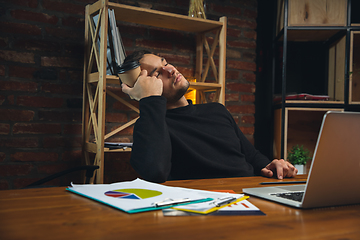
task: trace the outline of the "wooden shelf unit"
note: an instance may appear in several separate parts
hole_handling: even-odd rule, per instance
[[[274,103],[274,129],[273,152],[274,158],[286,158],[288,152],[294,144],[303,145],[312,153],[315,147],[317,137],[324,113],[329,110],[336,111],[341,111],[352,109],[359,111],[360,107],[360,60],[358,56],[360,52],[360,24],[351,22],[350,14],[358,14],[351,7],[351,0],[340,0],[336,1],[330,0],[278,0],[275,31],[274,36],[274,50],[275,56],[280,56],[277,48],[281,49],[281,62],[274,57],[274,67],[278,61],[280,68],[274,68],[273,81],[274,85],[273,94],[281,94],[282,98],[281,103]],[[320,73],[320,78],[312,79],[311,85],[321,84],[320,89],[328,92],[322,93],[305,92],[310,94],[329,95],[330,101],[286,100],[286,95],[291,93],[297,87],[303,88],[299,84],[299,76],[303,74],[299,72],[293,73],[294,69],[299,70],[296,66],[289,66],[289,61],[294,65],[294,60],[301,61],[299,56],[288,50],[298,46],[309,46],[316,43],[322,48],[308,51],[313,57],[319,55],[324,62],[315,63],[319,72],[313,71],[314,75]],[[297,94],[303,93],[303,89],[298,89]],[[303,83],[309,79],[301,79]],[[307,68],[300,71],[309,71]],[[304,88],[313,90],[314,88]]]
[[[110,95],[139,114],[139,109],[107,89],[107,84],[119,84],[118,77],[106,75],[106,56],[107,48],[108,30],[108,9],[114,9],[116,21],[120,21],[173,30],[196,33],[196,56],[195,77],[198,82],[190,82],[190,90],[196,89],[201,97],[202,102],[207,101],[204,96],[205,92],[211,91],[216,93],[213,100],[225,104],[225,81],[226,59],[226,45],[227,17],[222,17],[217,21],[190,17],[182,15],[109,2],[108,0],[99,0],[93,4],[87,5],[85,11],[85,47],[83,81],[83,101],[82,148],[83,156],[87,165],[97,165],[100,167],[95,174],[96,183],[103,183],[104,176],[104,152],[117,152],[130,151],[129,149],[123,150],[112,150],[103,147],[105,140],[135,123],[137,118],[131,120],[117,129],[105,134],[106,95]],[[95,29],[92,20],[92,16],[99,13],[98,28]],[[207,76],[211,68],[216,82],[206,82]],[[215,34],[214,40],[210,47],[206,37],[207,33]],[[213,58],[216,48],[218,48],[218,66],[216,66]],[[94,159],[91,159],[89,152],[95,155]],[[204,64],[204,56],[208,60]],[[98,70],[94,72],[94,66]]]

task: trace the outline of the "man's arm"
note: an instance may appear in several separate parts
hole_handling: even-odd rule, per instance
[[[162,182],[166,181],[170,173],[171,167],[171,143],[170,138],[165,120],[166,108],[166,100],[164,97],[156,96],[151,96],[140,100],[139,104],[140,112],[140,117],[135,124],[133,135],[133,147],[130,162],[134,169],[146,180],[154,182]]]
[[[270,162],[267,157],[260,153],[247,139],[236,124],[235,129],[240,140],[241,146],[244,153],[247,161],[253,165],[255,173],[259,173],[263,176],[268,177],[273,177],[275,173],[278,179],[282,179],[285,177],[293,177],[297,175],[298,170],[290,163],[281,159],[280,160],[276,159]]]
[[[298,171],[291,163],[282,159],[278,160],[279,159],[275,159],[270,163],[267,166],[261,170],[261,174],[266,177],[272,177],[275,173],[278,179],[282,179],[285,177],[295,177]]]
[[[124,84],[122,84],[122,91],[130,96],[131,98],[139,101],[140,117],[136,122],[134,127],[132,152],[130,162],[134,169],[138,173],[146,180],[154,182],[162,182],[166,181],[170,173],[171,167],[171,143],[165,119],[166,111],[166,99],[161,96],[163,89],[163,84],[161,80],[155,77],[147,76],[147,71],[143,69],[133,88],[131,88]]]

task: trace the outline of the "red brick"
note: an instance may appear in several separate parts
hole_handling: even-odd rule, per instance
[[[18,189],[23,188],[30,184],[34,183],[34,182],[39,180],[43,178],[39,177],[35,178],[36,177],[30,178],[21,177],[13,180],[13,185],[15,189]],[[53,182],[57,183],[59,182],[58,178],[47,183],[45,184],[53,183]],[[49,186],[59,186],[59,184],[53,184]],[[45,186],[44,184],[43,186]]]
[[[48,174],[48,175],[57,173],[68,169],[69,168],[67,164],[63,163],[64,164],[60,164],[42,165],[37,167],[38,173],[44,173]]]
[[[72,27],[83,28],[85,24],[85,22],[83,18],[76,17],[70,16],[68,17],[63,17],[62,20],[62,25],[65,26]]]
[[[256,71],[256,63],[254,62],[248,62],[233,60],[228,60],[227,63],[227,67],[230,68],[238,69],[243,70]]]
[[[44,121],[66,122],[81,122],[82,117],[80,111],[76,112],[70,111],[63,112],[63,111],[40,111],[38,112],[39,120]]]
[[[29,79],[33,78],[34,74],[38,69],[36,68],[31,67],[13,66],[9,66],[9,76],[12,77],[25,78]]]
[[[215,4],[211,4],[211,8],[216,12],[220,13],[222,15],[227,15],[225,16],[232,15],[241,16],[242,14],[242,8],[240,8],[232,6],[226,6]]]
[[[15,100],[14,95],[9,95],[8,97],[8,101],[9,105],[14,105],[15,104]]]
[[[233,113],[242,114],[254,114],[255,112],[255,106],[253,105],[227,105],[226,108],[227,108],[229,112]]]
[[[84,7],[83,5],[79,5],[68,2],[65,3],[61,1],[43,0],[43,4],[42,5],[44,9],[60,12],[65,13],[75,14],[80,15],[84,15]]]
[[[241,119],[241,123],[248,124],[255,124],[255,117],[253,116],[242,116]]]
[[[41,29],[37,26],[32,25],[28,24],[19,23],[5,22],[0,22],[0,25],[2,25],[1,31],[9,33],[31,35],[31,36],[36,35],[41,35]]]
[[[36,8],[38,5],[38,0],[12,0],[11,2],[14,4],[28,7],[32,8]]]
[[[9,109],[0,109],[0,120],[5,121],[29,121],[33,120],[34,116],[34,111],[25,110]]]
[[[229,70],[227,71],[226,72],[226,79],[235,79],[233,80],[239,79],[240,75],[239,71]]]
[[[56,134],[61,133],[61,125],[59,124],[55,124],[35,123],[15,123],[13,127],[13,133],[16,134]]]
[[[0,94],[0,105],[3,105],[5,101],[5,96],[1,96]]]
[[[106,122],[123,123],[128,121],[127,116],[126,114],[122,113],[115,113],[107,112],[105,118]]]
[[[244,92],[250,93],[254,93],[256,88],[254,84],[249,84],[237,83],[233,83],[231,82],[226,84],[226,88],[231,91]]]
[[[257,32],[255,31],[244,31],[244,36],[247,38],[256,40],[257,38]]]
[[[240,130],[246,135],[253,135],[255,130],[254,131],[254,127],[240,127]]]
[[[58,154],[54,152],[16,152],[18,153],[11,154],[10,159],[11,157],[11,161],[18,162],[50,162],[57,161],[58,159]]]
[[[248,51],[244,51],[246,52],[243,52],[243,59],[247,61],[251,61],[255,62],[256,56],[256,55],[255,51],[250,51],[252,52]]]
[[[181,67],[177,67],[177,69],[183,76],[187,77],[191,76],[192,78],[194,75],[195,70],[193,68]]]
[[[14,44],[14,48],[19,49],[25,49],[31,51],[35,51],[54,52],[61,52],[61,47],[60,43],[54,41],[38,40],[40,39],[33,40],[29,39],[23,40],[24,39],[20,40],[14,41],[13,46]]]
[[[183,33],[185,32],[181,32],[165,29],[153,28],[149,28],[149,34],[152,38],[154,40],[158,40],[162,41],[165,39],[169,42],[175,42],[184,40],[184,38],[187,34]]]
[[[234,58],[238,58],[240,59],[242,55],[242,53],[241,52],[237,50],[231,49],[228,48],[226,52],[226,55],[228,59]]]
[[[245,94],[241,95],[241,101],[244,102],[255,102],[255,95],[243,95]]]
[[[122,40],[125,48],[132,48],[133,46],[133,39],[128,39],[130,38],[124,37],[122,35]],[[125,50],[127,55],[128,55],[133,51],[128,50]]]
[[[0,135],[8,135],[10,132],[10,125],[5,123],[0,123]]]
[[[32,165],[28,164],[8,164],[4,165],[1,165],[0,170],[0,176],[4,176],[2,177],[9,176],[21,176],[29,174],[33,168]]]
[[[171,64],[175,66],[178,64],[187,65],[191,64],[191,57],[188,55],[184,56],[184,55],[171,54],[161,53],[159,55],[165,58],[167,62],[167,63]]]
[[[241,28],[245,28],[256,29],[257,25],[255,21],[253,21],[238,19],[229,17],[228,20],[228,25],[231,26],[236,26]]]
[[[73,81],[77,81],[81,83],[83,82],[83,72],[81,71],[68,71],[69,77],[70,80]]]
[[[3,48],[7,47],[9,42],[8,38],[4,37],[0,37],[0,47]]]
[[[47,34],[47,35],[51,35],[58,38],[63,39],[79,39],[83,38],[83,33],[82,31],[78,31],[70,30],[59,27],[46,27],[45,30]]]
[[[81,163],[82,155],[82,151],[80,150],[75,150],[73,151],[67,151],[63,152],[62,156],[62,160],[68,162],[74,162],[79,161],[77,162]]]
[[[4,65],[0,65],[0,76],[5,76],[5,66]]]
[[[33,107],[46,108],[58,108],[63,106],[63,99],[61,98],[39,97],[41,96],[18,96],[17,100],[17,104],[21,106]]]
[[[69,147],[67,148],[81,147],[82,140],[81,137],[45,137],[43,141],[43,147],[46,148],[50,148]]]
[[[4,180],[0,180],[0,190],[8,190],[9,189],[9,185],[8,181]]]
[[[239,38],[241,35],[242,31],[238,29],[228,28],[227,31],[227,35],[228,37],[232,37]]]
[[[255,49],[256,47],[256,42],[252,41],[228,41],[227,44],[229,47],[233,47],[247,49]]]
[[[29,82],[11,81],[0,81],[0,90],[13,91],[21,91],[32,92],[36,92],[37,90],[37,84],[34,82]]]
[[[4,162],[6,157],[6,154],[4,152],[0,152],[0,162]]]
[[[251,82],[256,82],[256,75],[253,73],[248,72],[244,72],[242,75],[245,80]]]
[[[25,20],[46,23],[54,25],[58,22],[58,18],[55,16],[51,16],[47,14],[43,13],[38,13],[24,10],[20,10],[18,9],[16,10],[12,10],[11,12],[11,16],[15,19]]]
[[[38,147],[38,139],[36,138],[10,138],[8,139],[0,139],[0,146],[2,146],[10,148],[31,148]]]
[[[236,93],[232,94],[226,94],[226,95],[225,97],[226,101],[232,102],[230,101],[235,102],[239,101],[239,95],[238,93],[234,94]]]
[[[34,54],[32,53],[19,52],[15,51],[5,50],[0,50],[0,60],[12,62],[27,63],[35,63],[34,58]]]
[[[80,124],[65,124],[64,127],[64,134],[72,134],[70,135],[77,134],[81,134],[82,132],[82,125]]]
[[[123,22],[122,22],[118,24],[119,31],[122,32],[126,33],[128,35],[132,35],[145,36],[147,34],[148,28],[144,26],[138,25],[128,25],[127,23]],[[131,40],[132,42],[132,39]]]
[[[43,83],[42,86],[42,91],[47,92],[54,94],[66,94],[82,96],[82,85],[78,84],[57,84],[47,83]]]
[[[142,39],[136,39],[136,45],[137,47],[141,47],[151,49],[165,50],[170,51],[172,50],[172,43],[163,41],[148,40]]]
[[[82,60],[78,59],[71,58],[67,57],[52,57],[42,56],[41,59],[41,66],[52,67],[64,67],[77,68],[81,68],[83,64]]]
[[[254,11],[249,9],[245,9],[244,12],[244,16],[251,19],[256,19],[257,17],[257,11]]]
[[[65,44],[63,47],[63,51],[67,54],[65,55],[71,56],[69,55],[76,57],[84,55],[83,52],[83,45],[81,43],[77,42],[75,43]]]

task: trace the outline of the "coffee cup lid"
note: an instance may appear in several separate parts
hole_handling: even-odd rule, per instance
[[[120,74],[124,73],[128,71],[136,68],[140,66],[140,63],[137,61],[131,61],[124,63],[120,66],[118,66],[117,71],[118,69],[117,73]]]

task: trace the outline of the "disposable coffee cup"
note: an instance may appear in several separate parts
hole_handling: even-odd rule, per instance
[[[123,64],[119,67],[117,73],[120,78],[120,80],[123,84],[124,83],[130,87],[133,87],[135,83],[141,72],[140,65],[140,63],[136,61],[131,61]]]

